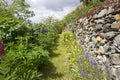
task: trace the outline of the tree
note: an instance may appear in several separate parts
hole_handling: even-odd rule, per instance
[[[34,14],[32,10],[31,12],[28,8],[31,6],[29,5],[24,1],[26,0],[10,0],[12,1],[5,0],[1,0],[0,3],[0,9],[2,12],[1,14],[0,12],[0,17],[3,17],[1,16],[6,17],[7,16],[8,17],[13,16],[21,19],[26,20],[30,17],[34,16]],[[6,16],[3,16],[4,15]]]

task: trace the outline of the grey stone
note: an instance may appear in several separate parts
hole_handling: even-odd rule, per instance
[[[100,46],[98,50],[98,53],[103,54],[105,54],[105,50],[103,46]]]
[[[110,53],[112,52],[105,52],[105,56],[106,54],[107,56],[112,54]]]
[[[112,80],[120,80],[120,68],[118,69],[117,69],[113,67],[112,66],[111,72],[111,76]]]
[[[110,55],[111,61],[111,63],[115,65],[119,65],[118,64],[120,65],[120,54],[112,54]]]
[[[103,55],[102,60],[104,63],[107,62],[107,59],[105,55]]]
[[[104,35],[106,39],[110,39],[116,36],[116,33],[112,31],[110,32],[105,33],[105,35]]]
[[[103,24],[96,24],[95,29],[96,32],[101,31],[103,28]]]
[[[116,53],[115,47],[114,46],[110,46],[111,50],[111,53],[114,53],[112,54]]]
[[[115,65],[112,67],[116,68],[120,68],[120,65]]]
[[[108,10],[106,9],[105,9],[101,10],[101,11],[97,16],[97,18],[102,17],[107,14]]]
[[[116,48],[115,48],[119,53],[120,51],[120,35],[119,35],[115,37],[114,42],[115,43],[113,43]]]
[[[109,14],[113,12],[115,10],[111,7],[109,7],[108,10],[107,14],[108,13]]]
[[[107,52],[111,49],[110,48],[109,44],[106,44],[103,46],[106,53]]]
[[[97,54],[97,59],[100,60],[102,60],[102,56],[98,55]]]
[[[102,19],[98,19],[98,20],[93,21],[97,23],[100,24],[104,24],[106,22]]]
[[[85,42],[88,43],[89,42],[89,38],[86,34],[85,38]]]
[[[111,24],[111,28],[117,30],[119,30],[120,28],[120,22],[114,22]]]
[[[93,18],[97,18],[98,17],[96,13],[93,17]]]
[[[104,46],[104,45],[107,41],[108,40],[104,39],[99,43],[103,46]]]

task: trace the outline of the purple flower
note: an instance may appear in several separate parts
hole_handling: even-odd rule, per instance
[[[85,58],[89,58],[90,54],[88,52],[84,52],[86,53],[84,54]]]
[[[42,33],[46,34],[45,33],[47,32],[47,29],[46,28],[42,28]]]
[[[0,56],[3,55],[4,51],[4,47],[2,43],[0,41]]]
[[[95,59],[96,58],[92,58],[91,60],[91,64],[95,66],[97,65],[97,63]]]

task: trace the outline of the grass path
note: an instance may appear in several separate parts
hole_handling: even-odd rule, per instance
[[[60,37],[58,40],[57,46],[55,50],[53,50],[52,59],[53,66],[55,67],[54,70],[48,71],[46,75],[49,76],[44,80],[72,80],[71,77],[69,69],[68,60],[68,55],[66,51],[66,47],[63,43],[64,36],[63,36],[65,32],[63,30],[62,34],[59,35]]]

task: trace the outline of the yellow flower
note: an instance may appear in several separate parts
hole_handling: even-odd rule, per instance
[[[70,34],[70,38],[71,37],[74,35]]]

